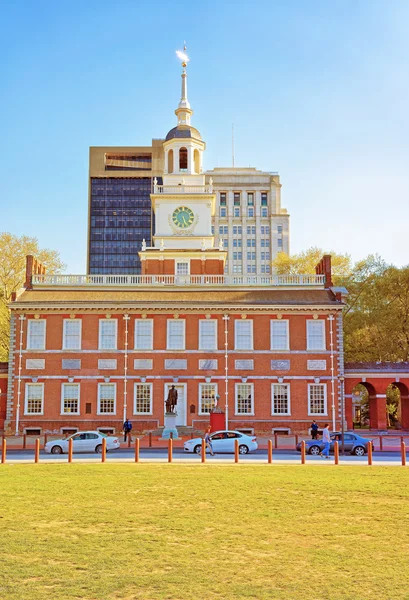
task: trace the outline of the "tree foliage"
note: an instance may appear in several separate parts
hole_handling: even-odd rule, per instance
[[[331,255],[333,279],[336,283],[340,278],[344,278],[350,275],[352,270],[351,257],[347,254],[339,254],[332,251],[324,251],[317,247],[312,247],[298,254],[290,255],[283,252],[279,253],[272,263],[273,270],[278,274],[315,274],[315,268],[325,253]]]
[[[52,274],[61,272],[65,267],[57,251],[46,249],[41,249],[37,239],[32,237],[24,236],[19,237],[7,232],[0,233],[0,361],[8,361],[9,339],[9,329],[10,315],[7,306],[10,301],[12,293],[18,291],[23,285],[25,277],[26,256],[32,254],[46,267],[46,272]]]
[[[344,318],[345,349],[347,361],[409,361],[409,266],[400,268],[388,265],[379,257],[371,255],[366,259],[357,263],[350,277],[343,281],[349,292]]]

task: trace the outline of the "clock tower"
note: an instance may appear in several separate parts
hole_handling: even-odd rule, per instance
[[[182,61],[182,88],[181,99],[175,112],[177,119],[177,125],[169,131],[163,144],[165,160],[165,166],[163,176],[163,185],[158,185],[156,177],[151,197],[152,205],[155,215],[155,231],[153,237],[153,246],[149,248],[144,244],[139,254],[142,265],[142,273],[146,274],[193,275],[206,274],[223,275],[227,252],[222,248],[214,248],[214,236],[212,232],[212,220],[215,210],[215,198],[211,178],[207,185],[202,169],[203,152],[206,146],[198,130],[190,125],[193,112],[187,97],[187,78],[186,67],[189,60],[185,47],[183,52],[176,52]]]

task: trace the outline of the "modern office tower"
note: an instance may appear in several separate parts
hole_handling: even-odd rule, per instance
[[[213,180],[213,189],[216,193],[216,212],[213,220],[215,244],[219,244],[221,239],[228,254],[224,273],[247,275],[251,274],[262,275],[271,273],[271,262],[279,252],[289,253],[289,216],[286,209],[281,208],[281,186],[278,173],[263,172],[253,168],[216,168],[206,173],[206,181]]]
[[[152,140],[152,146],[144,147],[90,147],[89,178],[88,249],[87,270],[88,274],[139,274],[141,270],[138,252],[141,248],[143,239],[150,245],[152,232],[152,213],[150,195],[152,191],[152,180],[156,176],[159,182],[163,169],[163,140]]]

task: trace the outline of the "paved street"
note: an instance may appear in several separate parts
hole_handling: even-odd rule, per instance
[[[394,466],[401,466],[401,456],[399,452],[373,452],[373,465]],[[167,450],[162,448],[141,449],[140,456],[140,462],[168,462]],[[286,450],[274,450],[273,455],[273,464],[300,464],[301,460],[300,453]],[[34,463],[34,452],[31,448],[27,450],[7,450],[7,463]],[[134,449],[120,449],[109,452],[106,458],[106,462],[134,462]],[[267,464],[267,452],[262,449],[248,455],[240,455],[238,462],[252,464]],[[184,453],[182,449],[176,448],[173,452],[173,462],[178,463],[201,463],[201,457],[194,454]],[[234,455],[229,454],[213,456],[206,454],[206,463],[229,464],[234,464]],[[66,463],[68,459],[67,455],[55,455],[47,454],[40,451],[40,463]],[[73,462],[101,462],[101,455],[93,453],[73,454]],[[340,458],[340,464],[351,465],[367,465],[367,457],[359,457],[347,455]],[[334,457],[327,459],[306,455],[307,464],[334,465]]]

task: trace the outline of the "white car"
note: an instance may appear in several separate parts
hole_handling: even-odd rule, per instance
[[[79,453],[92,452],[102,453],[102,441],[105,437],[107,451],[119,448],[120,443],[117,437],[110,437],[103,433],[96,431],[87,431],[85,432],[78,432],[67,437],[66,438],[49,441],[45,444],[45,452],[55,454],[59,454],[68,453],[69,439],[73,439],[73,452]]]
[[[213,451],[215,453],[234,453],[235,449],[235,440],[238,440],[240,454],[245,454],[257,450],[258,446],[256,436],[249,436],[238,431],[226,430],[213,432],[210,435]],[[198,454],[201,452],[202,442],[202,438],[195,438],[184,443],[184,451]],[[206,452],[210,452],[209,448],[206,448]]]

